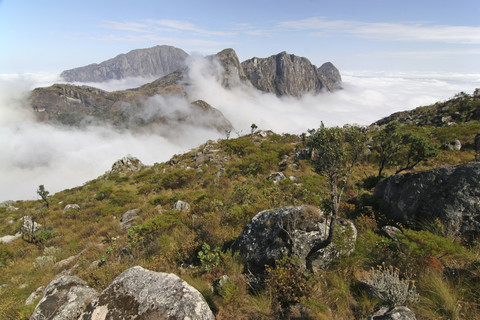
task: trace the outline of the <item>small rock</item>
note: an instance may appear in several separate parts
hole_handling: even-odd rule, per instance
[[[281,172],[271,173],[267,178],[267,180],[272,181],[275,183],[277,183],[281,181],[286,179],[286,176]]]
[[[18,233],[14,235],[9,235],[1,237],[0,238],[0,243],[5,243],[7,244],[17,239],[21,238],[22,234],[20,233]]]
[[[65,213],[71,210],[80,210],[80,206],[77,204],[67,204],[64,208],[63,213]]]
[[[128,211],[123,214],[121,220],[120,218],[120,222],[123,228],[127,229],[131,227],[132,224],[131,223],[137,218],[140,211],[139,209],[134,209]]]
[[[378,311],[374,312],[367,317],[368,320],[416,320],[415,314],[408,308],[403,306],[393,307],[395,308],[381,307]]]
[[[457,139],[450,142],[446,143],[442,145],[442,149],[446,150],[459,151],[460,151],[462,146],[460,141]]]
[[[179,200],[175,202],[171,209],[174,210],[178,210],[186,212],[190,211],[190,207],[189,203]]]
[[[19,209],[13,206],[8,206],[6,210],[8,212],[12,212],[17,210]]]
[[[384,234],[391,239],[395,241],[398,241],[397,235],[400,233],[402,233],[402,231],[396,227],[392,226],[385,226],[381,228],[382,233]]]

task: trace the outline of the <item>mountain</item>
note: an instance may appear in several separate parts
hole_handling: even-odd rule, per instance
[[[68,70],[62,72],[60,76],[68,82],[101,82],[113,79],[120,79],[128,77],[160,77],[171,73],[185,66],[185,61],[189,54],[180,49],[170,46],[163,45],[150,48],[133,50],[125,54],[121,54],[111,59],[105,61],[99,64],[91,64],[86,66]]]
[[[480,89],[476,89],[472,96],[463,92],[459,93],[452,98],[446,101],[440,102],[427,106],[418,107],[412,110],[397,112],[390,115],[377,121],[372,124],[380,126],[385,125],[392,121],[397,121],[403,124],[410,124],[422,126],[426,126],[426,125],[438,127],[449,126],[456,123],[465,122],[472,120],[480,120]]]
[[[76,126],[96,122],[109,123],[119,127],[127,127],[131,128],[161,125],[172,125],[180,123],[186,123],[196,126],[214,129],[221,133],[233,130],[232,125],[221,112],[203,101],[199,100],[188,103],[183,90],[177,83],[183,76],[181,72],[174,72],[162,78],[138,88],[126,90],[110,92],[87,86],[79,86],[68,84],[57,84],[44,88],[35,88],[30,95],[30,103],[36,115],[39,120]],[[189,104],[184,108],[177,108],[172,104],[155,100],[154,95],[169,97],[175,96],[182,100],[175,102]]]
[[[318,68],[311,63],[307,58],[297,56],[282,52],[267,58],[252,58],[241,63],[244,73],[253,86],[262,91],[274,93],[280,96],[284,95],[299,96],[308,92],[317,93],[324,89],[332,91],[340,87],[341,79],[339,72],[331,63],[327,63]]]

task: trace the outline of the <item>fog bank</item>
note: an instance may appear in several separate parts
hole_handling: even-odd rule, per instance
[[[35,87],[49,85],[60,81],[58,75],[42,74],[2,74],[0,78],[0,152],[0,200],[36,199],[36,188],[42,183],[51,193],[81,185],[109,170],[114,161],[129,154],[139,158],[144,164],[167,161],[175,154],[185,152],[211,139],[217,139],[223,137],[217,131],[206,129],[194,121],[183,123],[170,122],[169,126],[152,131],[134,132],[118,130],[106,125],[89,126],[81,129],[54,126],[36,122],[26,101],[27,93]],[[242,86],[229,90],[223,88],[219,82],[221,70],[211,68],[211,62],[196,56],[190,64],[190,85],[187,90],[191,101],[201,99],[218,109],[232,122],[238,135],[250,133],[250,126],[253,122],[261,129],[274,131],[278,133],[300,133],[319,126],[321,121],[330,126],[350,123],[369,124],[394,112],[405,110],[447,99],[461,91],[471,94],[476,87],[480,87],[480,74],[429,74],[421,73],[399,74],[360,72],[342,72],[343,90],[315,95],[307,95],[299,99],[288,97],[279,98],[272,94],[262,93],[252,88]],[[149,112],[188,111],[188,101],[153,97],[149,101]],[[109,91],[138,86],[152,79],[135,78],[108,82],[101,84],[89,84]]]

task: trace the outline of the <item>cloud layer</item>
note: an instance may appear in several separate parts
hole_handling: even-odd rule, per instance
[[[77,186],[97,177],[109,169],[114,161],[128,154],[137,157],[146,164],[166,161],[175,154],[187,151],[211,139],[222,138],[218,132],[206,129],[193,120],[182,124],[173,121],[162,130],[137,132],[121,131],[105,126],[90,126],[80,129],[53,126],[35,122],[25,99],[27,92],[37,86],[49,85],[58,80],[57,75],[34,74],[0,75],[0,177],[0,201],[11,199],[36,199],[35,191],[41,183],[52,193]],[[238,87],[231,90],[224,89],[219,82],[221,75],[217,64],[212,69],[211,61],[195,56],[191,62],[189,75],[191,84],[188,90],[190,101],[202,99],[221,111],[233,124],[238,134],[248,133],[253,122],[261,129],[268,129],[280,133],[300,133],[319,126],[321,121],[328,125],[342,125],[346,123],[369,124],[394,112],[432,103],[446,99],[461,91],[471,93],[475,87],[480,87],[480,74],[398,74],[359,72],[343,72],[344,89],[334,93],[324,93],[317,95],[307,95],[300,99],[290,98],[279,98],[274,95],[262,93],[248,87]],[[154,97],[148,100],[149,112],[188,112],[188,102],[184,100],[166,99],[162,97]],[[123,89],[127,86],[136,86],[146,81],[137,78],[94,85],[106,90]]]

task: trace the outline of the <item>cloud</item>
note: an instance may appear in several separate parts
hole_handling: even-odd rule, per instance
[[[312,35],[323,35],[331,33],[341,33],[353,35],[361,38],[385,41],[392,41],[437,42],[464,44],[480,44],[480,27],[464,26],[436,25],[421,23],[389,23],[377,22],[373,23],[356,21],[342,20],[329,20],[322,18],[310,18],[298,20],[281,22],[277,25],[282,28],[301,30],[310,30]]]
[[[394,112],[409,109],[447,99],[460,91],[471,93],[476,87],[480,87],[480,74],[393,73],[360,71],[342,71],[344,89],[336,92],[307,95],[300,99],[286,97],[279,98],[272,94],[262,93],[250,87],[241,86],[228,90],[221,86],[222,69],[217,62],[194,55],[190,60],[188,100],[180,98],[153,97],[147,100],[142,113],[135,115],[147,119],[161,116],[166,119],[166,125],[150,130],[125,131],[102,125],[91,125],[80,129],[54,126],[36,122],[31,115],[31,110],[25,100],[26,93],[34,87],[49,85],[58,80],[58,75],[34,74],[0,75],[0,177],[0,201],[11,199],[36,199],[35,189],[42,183],[51,193],[78,186],[106,172],[116,160],[128,154],[135,156],[146,164],[166,161],[176,154],[185,152],[211,139],[221,138],[223,134],[204,128],[211,120],[194,113],[184,122],[174,120],[179,113],[188,114],[192,112],[190,101],[201,99],[218,109],[232,122],[238,135],[248,133],[253,122],[261,129],[274,131],[278,133],[302,133],[309,129],[318,127],[322,121],[329,126],[350,123],[369,124]],[[103,89],[115,90],[131,84],[139,85],[143,81],[139,78],[102,84]]]

